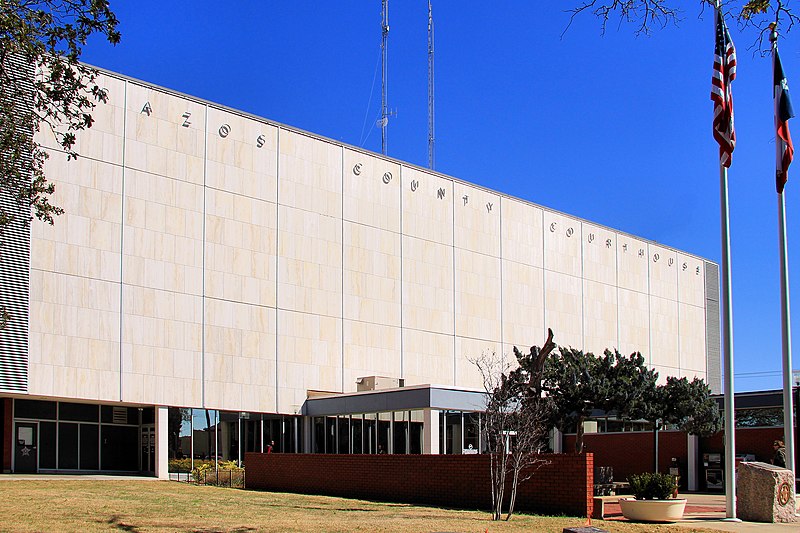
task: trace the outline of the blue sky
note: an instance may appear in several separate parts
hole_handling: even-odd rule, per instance
[[[711,135],[710,79],[713,56],[713,11],[700,12],[699,3],[674,2],[684,7],[680,22],[646,37],[635,37],[633,26],[612,24],[603,36],[598,21],[588,14],[577,19],[562,38],[573,2],[493,2],[433,0],[436,34],[436,170],[444,173],[720,262],[719,181],[717,146]],[[233,3],[203,0],[163,2],[111,2],[120,23],[122,42],[115,47],[93,39],[82,58],[92,64],[371,150],[380,152],[380,130],[374,126],[380,107],[380,1],[244,1]],[[739,56],[738,76],[733,88],[738,143],[730,172],[730,197],[734,318],[735,388],[739,391],[781,387],[781,357],[777,217],[771,63],[750,51],[756,34],[729,22]],[[427,167],[427,1],[390,1],[389,104],[398,113],[389,122],[387,155]],[[800,290],[800,157],[790,171],[786,194],[791,282]],[[782,61],[790,83],[800,84],[799,30],[781,37]],[[794,312],[793,331],[800,344],[800,307]],[[789,124],[800,140],[800,117]]]

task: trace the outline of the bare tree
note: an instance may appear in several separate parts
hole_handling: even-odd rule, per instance
[[[510,475],[510,491],[506,521],[513,515],[518,485],[530,478],[539,466],[547,462],[541,455],[546,443],[549,426],[549,400],[541,394],[541,377],[545,359],[555,345],[552,342],[552,331],[549,331],[548,341],[542,349],[532,347],[529,354],[522,354],[515,346],[514,351],[519,366],[513,370],[505,358],[495,353],[485,353],[479,358],[472,361],[478,368],[482,376],[486,395],[484,418],[484,434],[489,455],[492,497],[492,519],[501,520],[505,498]]]
[[[599,19],[601,26],[601,34],[605,32],[610,21],[617,20],[618,24],[633,24],[635,28],[634,33],[638,35],[650,35],[654,30],[661,29],[670,24],[677,24],[681,21],[682,11],[677,0],[582,0],[575,7],[567,10],[571,17],[563,33],[567,31],[577,16],[588,13]],[[768,52],[770,47],[764,44],[771,31],[770,23],[780,27],[783,32],[788,33],[800,19],[789,6],[789,0],[698,0],[701,16],[706,7],[715,7],[718,3],[725,14],[737,19],[742,27],[755,29],[756,36],[752,49],[762,54]]]

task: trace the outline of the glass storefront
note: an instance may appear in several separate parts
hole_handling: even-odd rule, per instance
[[[403,410],[399,411],[333,416],[325,416],[313,417],[311,421],[312,453],[390,454],[422,454],[424,449],[424,410]],[[454,454],[482,452],[484,448],[481,437],[481,415],[476,412],[448,411],[435,411],[440,416],[433,421],[440,426],[440,453]]]
[[[265,452],[271,445],[273,452],[296,453],[302,450],[302,430],[301,417],[256,413],[180,408],[168,408],[169,428],[169,472],[189,472],[200,464],[220,461],[233,462],[240,467],[243,463],[245,452]]]
[[[153,426],[154,408],[143,408],[22,399],[15,399],[13,403],[15,472],[67,471],[154,472],[154,462],[149,461],[150,442],[142,430]],[[139,449],[145,450],[144,458],[138,453]]]

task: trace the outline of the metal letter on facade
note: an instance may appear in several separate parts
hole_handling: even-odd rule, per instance
[[[574,231],[575,230],[571,227],[567,229],[566,233],[567,237],[571,237],[573,235]]]
[[[361,173],[362,164],[361,163],[357,163],[353,168],[353,173],[356,175],[360,175]]]
[[[468,195],[464,195],[463,198],[463,205],[466,206],[468,202]]]
[[[642,249],[640,248],[638,253],[639,257],[644,257],[645,253],[644,249]]]
[[[674,262],[674,258],[669,258],[668,261],[668,266],[673,266]]]
[[[655,253],[653,257],[653,261],[656,262],[658,262],[660,258],[659,254],[657,253]]]
[[[591,243],[593,242],[595,238],[595,234],[593,233],[589,233],[587,239],[589,243]]]
[[[606,240],[606,244],[607,248],[611,248],[612,246],[612,238],[611,240],[610,238]]]
[[[623,245],[623,251],[626,252],[627,252],[628,248],[628,244],[626,243],[624,244]]]
[[[229,125],[227,124],[223,124],[219,129],[219,134],[222,138],[226,138],[229,134],[231,130]]]
[[[188,127],[191,123],[189,120],[191,113],[187,111],[182,116],[183,119],[184,117],[184,121],[182,124],[183,127]]]
[[[412,192],[416,191],[419,185],[419,181],[417,180],[412,180],[410,184],[410,187]]]
[[[688,267],[687,263],[685,261],[682,265],[682,270],[685,271]]]
[[[445,196],[446,190],[443,188],[439,188],[437,192],[437,195],[439,199],[443,199]]]
[[[149,117],[152,112],[152,108],[149,102],[146,102],[143,107],[140,113],[146,113]]]
[[[487,208],[487,212],[490,213],[491,213],[493,207],[493,203],[489,202],[486,206]]]
[[[389,171],[385,172],[382,179],[384,184],[389,184],[392,179],[392,175],[391,172],[387,172]]]
[[[551,232],[555,232],[557,227],[557,223],[556,222],[552,222],[550,225],[550,230]]]
[[[259,148],[263,147],[266,141],[266,139],[264,135],[262,134],[257,137],[256,143],[258,148]]]

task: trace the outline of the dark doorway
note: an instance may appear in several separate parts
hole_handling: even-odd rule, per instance
[[[39,424],[27,422],[17,422],[15,428],[15,473],[36,473],[38,467],[37,432]]]

